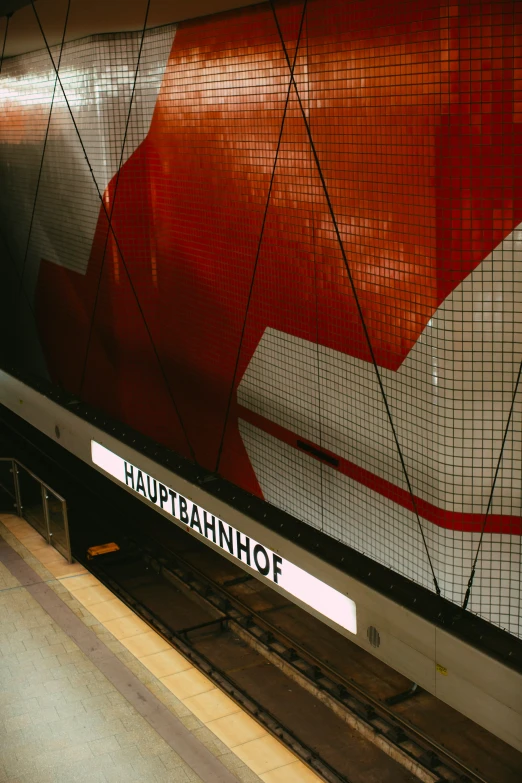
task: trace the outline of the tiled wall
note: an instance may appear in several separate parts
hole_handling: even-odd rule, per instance
[[[375,0],[292,0],[248,8],[146,33],[126,145],[122,148],[141,34],[96,37],[66,45],[59,69],[92,171],[92,175],[58,84],[42,158],[55,79],[46,51],[5,61],[0,79],[0,156],[2,235],[20,272],[31,308],[17,337],[34,367],[43,356],[49,376],[82,397],[329,534],[431,589],[437,580],[444,596],[461,605],[479,543],[480,549],[469,609],[521,636],[521,394],[514,394],[522,355],[522,6],[515,1]]]

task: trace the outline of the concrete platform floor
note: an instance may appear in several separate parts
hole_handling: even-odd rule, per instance
[[[172,783],[317,783],[320,779],[195,668],[80,565],[70,565],[23,520],[11,515],[0,515],[0,781],[14,783],[149,783],[165,781]]]

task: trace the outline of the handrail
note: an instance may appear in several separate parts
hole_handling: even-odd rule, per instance
[[[72,559],[69,532],[67,508],[66,500],[57,492],[16,458],[8,457],[0,457],[0,462],[11,463],[10,471],[13,476],[14,503],[18,517],[26,519],[48,543],[56,549],[71,563]],[[41,500],[41,507],[43,511],[43,520],[39,520],[37,515],[28,514],[27,516],[23,514],[22,493],[20,483],[20,469],[32,478],[40,486]],[[49,494],[61,504],[61,510],[65,543],[60,543],[54,535],[52,529],[54,522],[49,513]],[[3,487],[7,493],[12,496],[10,491],[7,487]],[[42,534],[42,525],[45,532]]]
[[[53,494],[56,498],[65,503],[66,501],[58,492],[51,487],[28,468],[21,462],[15,458],[4,457],[0,457],[0,462],[11,462],[21,467],[30,475],[44,487]]]

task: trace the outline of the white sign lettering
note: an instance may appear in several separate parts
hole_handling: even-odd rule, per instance
[[[211,542],[253,570],[271,581],[292,596],[352,633],[356,635],[356,605],[351,599],[238,530],[98,443],[91,440],[91,451],[93,463],[123,484],[184,524],[204,539]]]

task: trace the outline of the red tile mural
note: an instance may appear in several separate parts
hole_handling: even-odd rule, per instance
[[[429,586],[413,513],[418,509],[449,597],[460,600],[477,531],[489,534],[488,574],[500,569],[494,536],[520,536],[520,405],[517,396],[511,413],[522,340],[517,312],[522,241],[522,6],[510,0],[397,0],[294,0],[255,6],[178,25],[147,127],[122,166],[108,179],[87,262],[81,273],[41,252],[35,298],[39,335],[51,377],[89,402],[315,526]],[[502,464],[487,517],[486,512],[505,430],[509,423]],[[389,419],[394,425],[415,500],[411,497]],[[0,123],[0,142],[13,143],[13,131]],[[510,625],[499,608],[492,621]]]

